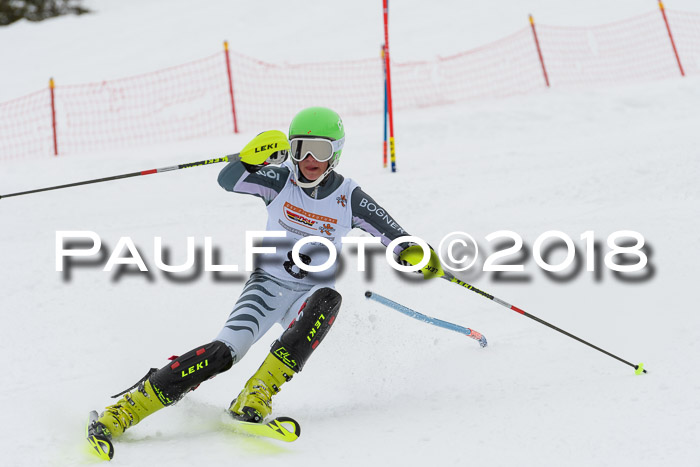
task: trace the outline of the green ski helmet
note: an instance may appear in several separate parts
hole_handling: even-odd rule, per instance
[[[339,115],[331,109],[323,107],[309,107],[298,112],[290,124],[289,131],[289,141],[297,138],[324,139],[330,141],[332,150],[327,170],[313,182],[301,182],[299,173],[298,160],[292,157],[294,167],[293,171],[297,185],[303,188],[313,188],[322,182],[338,164],[345,141],[345,133],[343,123]]]

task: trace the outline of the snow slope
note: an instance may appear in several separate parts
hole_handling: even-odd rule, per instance
[[[487,253],[494,250],[484,236],[504,228],[519,233],[531,249],[537,236],[551,229],[568,233],[583,253],[582,232],[593,231],[598,242],[617,230],[637,230],[651,247],[650,278],[635,283],[623,282],[598,262],[599,275],[581,269],[570,281],[556,282],[543,275],[530,255],[525,262],[526,282],[501,282],[491,273],[460,275],[474,285],[635,363],[644,362],[649,374],[636,377],[631,368],[466,290],[439,280],[419,282],[400,277],[376,255],[369,274],[355,273],[355,254],[345,251],[345,269],[337,284],[344,300],[337,324],[304,370],[275,399],[275,412],[295,417],[304,425],[301,439],[290,445],[232,435],[222,426],[221,413],[265,355],[279,328],[265,336],[238,365],[128,432],[119,442],[113,465],[408,465],[533,465],[699,466],[700,378],[693,370],[700,364],[700,320],[695,303],[698,240],[700,79],[692,77],[640,85],[547,94],[402,112],[396,116],[398,174],[381,169],[381,115],[345,118],[348,139],[339,171],[355,179],[409,231],[436,245],[446,233],[461,229],[475,236]],[[55,270],[55,231],[88,229],[99,233],[110,254],[121,236],[131,236],[149,266],[154,266],[153,236],[162,236],[175,264],[185,259],[185,238],[212,236],[224,262],[242,264],[244,232],[264,228],[265,213],[258,199],[224,193],[215,182],[219,167],[213,166],[0,200],[0,352],[5,356],[0,387],[0,461],[4,465],[82,465],[95,463],[85,451],[81,432],[87,411],[108,404],[108,396],[128,387],[150,368],[215,337],[247,277],[242,272],[219,282],[209,273],[179,282],[163,273],[114,275],[97,266],[73,268],[70,280]],[[225,35],[247,45],[236,50],[255,56],[289,60],[371,56],[381,40],[380,8],[373,2],[356,2],[358,6],[305,1],[303,12],[291,2],[242,3],[210,2],[193,12],[190,1],[149,2],[142,17],[126,20],[131,1],[94,2],[95,15],[12,26],[0,32],[0,40],[22,45],[0,51],[3,61],[16,59],[12,74],[2,73],[2,97],[13,97],[43,85],[46,76],[59,70],[65,81],[78,82],[122,76],[208,54]],[[396,59],[430,56],[448,47],[458,50],[510,33],[528,11],[547,24],[586,24],[624,18],[656,7],[656,2],[575,3],[531,0],[528,6],[506,0],[467,7],[456,1],[437,2],[454,16],[420,10],[420,2],[392,2],[392,44]],[[122,151],[47,159],[43,164],[19,160],[0,165],[0,194],[180,163],[238,151],[254,133]],[[487,336],[490,346],[483,350],[471,339],[415,321],[363,298],[368,288],[424,313],[476,329]],[[666,7],[699,10],[695,2],[675,0]],[[271,27],[264,32],[249,18],[268,17]],[[156,58],[150,52],[169,44],[167,56]],[[290,23],[295,24],[298,42],[289,44]],[[45,53],[20,40],[29,36],[37,47],[56,50]],[[94,41],[76,39],[102,30]],[[56,51],[70,43],[77,54]],[[351,34],[360,23],[367,34]],[[319,42],[317,31],[333,40]],[[458,26],[466,21],[475,33]]]

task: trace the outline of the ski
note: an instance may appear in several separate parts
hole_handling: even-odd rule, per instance
[[[86,438],[90,445],[95,450],[93,451],[100,459],[109,461],[113,458],[114,452],[113,446],[108,436],[101,432],[100,432],[97,424],[98,414],[96,411],[91,411],[88,420],[86,427]]]
[[[270,438],[286,442],[293,442],[299,438],[301,431],[300,423],[289,417],[278,417],[264,423],[243,422],[227,417],[227,424],[231,425],[234,431],[238,433],[254,436]],[[109,437],[99,430],[99,426],[95,423],[98,419],[98,413],[95,411],[91,411],[86,425],[86,438],[91,447],[91,451],[101,459],[108,461],[112,459],[114,455],[114,447]]]
[[[286,442],[292,442],[298,439],[301,432],[301,428],[299,423],[293,419],[288,417],[277,417],[267,422],[261,423],[239,421],[229,417],[228,423],[230,424],[235,432],[255,436],[270,438]]]
[[[484,335],[475,330],[461,326],[445,321],[425,315],[402,305],[374,292],[366,291],[365,296],[369,299],[376,301],[403,314],[420,321],[457,332],[478,341],[479,345],[483,348],[488,345],[487,341]]]

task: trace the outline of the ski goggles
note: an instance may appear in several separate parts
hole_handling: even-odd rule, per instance
[[[300,162],[310,154],[313,158],[319,162],[324,162],[328,161],[338,152],[342,150],[344,143],[344,137],[338,140],[332,141],[327,139],[319,138],[298,137],[290,139],[290,155],[293,161]]]

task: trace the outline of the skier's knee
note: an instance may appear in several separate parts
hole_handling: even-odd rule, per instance
[[[293,370],[297,372],[301,371],[306,361],[323,339],[334,322],[339,311],[342,299],[340,294],[332,288],[321,288],[312,294],[302,307],[299,315],[277,341],[273,343],[271,352]]]
[[[233,361],[231,350],[227,345],[220,341],[215,341],[196,348],[178,357],[169,364],[155,372],[149,379],[158,397],[165,405],[169,405],[177,401],[186,393],[194,389],[202,382],[231,368]]]

